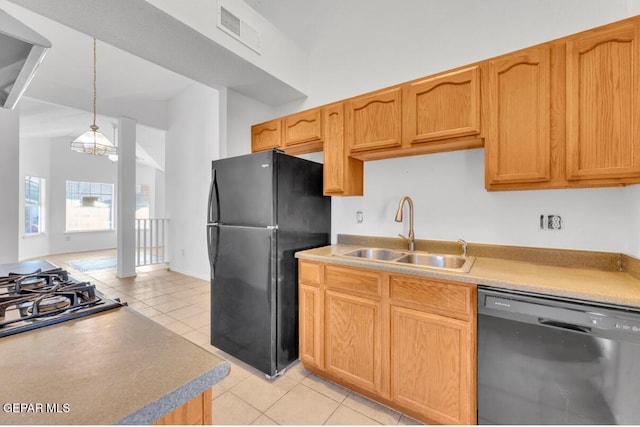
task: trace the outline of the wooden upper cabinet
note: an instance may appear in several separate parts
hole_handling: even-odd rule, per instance
[[[345,103],[345,135],[351,154],[377,149],[402,146],[401,133],[401,125],[402,109],[401,102],[402,94],[400,86],[349,99]]]
[[[345,144],[344,131],[344,103],[338,103],[329,105],[324,108],[324,119],[323,117],[325,139],[324,144],[324,195],[339,195],[344,196],[363,195],[363,164],[361,160],[351,158]]]
[[[252,152],[263,151],[275,148],[282,148],[281,119],[276,119],[270,121],[255,125],[251,127],[252,144]]]
[[[324,133],[323,120],[323,108],[316,108],[311,110],[305,111],[284,117],[283,119],[283,145],[287,153],[296,146],[305,145],[305,152],[308,152],[311,145],[321,151]]]
[[[319,107],[311,110],[304,111],[288,116],[252,126],[252,152],[262,151],[275,148],[280,149],[291,155],[322,151],[323,147],[324,134],[323,117],[323,107]]]
[[[569,38],[566,43],[567,102],[567,130],[566,153],[567,179],[572,180],[640,177],[640,59],[640,40],[637,20],[607,26],[588,31]]]
[[[484,104],[485,142],[485,167],[486,187],[490,189],[494,184],[547,182],[551,177],[551,66],[550,45],[542,45],[486,61],[485,67],[483,100]]]
[[[403,113],[405,139],[411,144],[433,141],[480,134],[480,73],[478,65],[410,83],[403,86],[403,97],[405,105]]]

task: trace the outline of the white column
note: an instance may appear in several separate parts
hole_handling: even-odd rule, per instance
[[[20,207],[24,208],[24,204],[19,201],[20,186],[25,184],[20,182],[19,177],[19,115],[18,110],[11,110],[0,108],[0,194],[2,198],[0,205],[0,239],[2,243],[0,247],[0,263],[14,263],[18,261],[19,255],[19,237],[22,231],[19,227]]]
[[[132,277],[136,275],[135,264],[135,213],[136,155],[135,151],[136,143],[136,121],[126,117],[120,117],[118,128],[118,151],[117,174],[117,211],[116,215],[117,225],[117,278]]]

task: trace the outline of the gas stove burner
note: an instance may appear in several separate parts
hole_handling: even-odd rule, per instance
[[[21,332],[50,325],[127,305],[118,299],[113,299],[103,296],[92,283],[79,281],[69,276],[65,270],[57,268],[45,271],[38,270],[28,274],[10,274],[4,277],[0,277],[0,337],[11,335]]]
[[[20,293],[24,290],[29,290],[36,289],[44,287],[47,283],[45,279],[40,277],[36,276],[34,277],[25,277],[16,281],[16,285],[15,288],[16,292]]]
[[[18,305],[22,317],[28,317],[32,315],[51,313],[65,308],[71,306],[71,300],[65,296],[59,295],[54,295],[50,296],[39,297],[32,301],[26,302]]]

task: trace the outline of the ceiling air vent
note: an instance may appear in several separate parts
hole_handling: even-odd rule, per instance
[[[251,49],[260,54],[260,34],[252,27],[244,21],[224,7],[220,5],[218,16],[218,21],[217,26],[224,31]]]

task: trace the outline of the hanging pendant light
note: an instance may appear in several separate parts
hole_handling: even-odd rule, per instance
[[[113,156],[117,154],[117,149],[111,141],[99,131],[99,128],[96,124],[96,39],[93,37],[93,124],[89,126],[90,129],[71,142],[71,150],[76,152],[94,155],[109,156]]]

